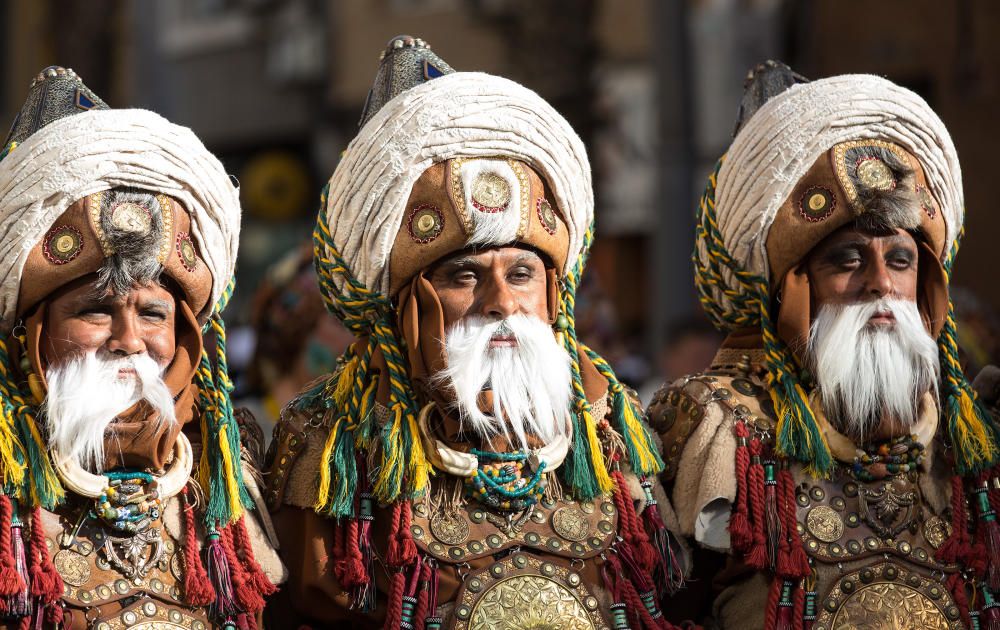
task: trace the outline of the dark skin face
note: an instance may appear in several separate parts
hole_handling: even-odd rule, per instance
[[[831,234],[812,252],[806,266],[811,286],[814,314],[825,304],[844,304],[865,302],[884,297],[915,301],[917,296],[918,272],[918,248],[914,237],[900,228],[891,233],[873,233],[848,225]],[[877,440],[889,439],[909,430],[907,426],[890,417],[884,417],[870,438]],[[893,326],[896,319],[890,311],[874,313],[868,325]]]
[[[168,289],[156,284],[134,288],[124,295],[114,295],[109,291],[102,295],[94,295],[94,276],[88,276],[60,288],[49,300],[41,342],[42,356],[49,365],[55,365],[73,355],[94,351],[123,356],[146,353],[162,367],[169,365],[175,355],[175,327],[176,299]]]
[[[918,272],[918,248],[914,237],[900,228],[890,233],[873,233],[848,225],[834,232],[818,245],[810,255],[806,267],[811,287],[814,313],[825,304],[842,304],[864,302],[884,297],[915,301],[917,296]],[[891,313],[877,313],[870,322],[877,325],[890,325],[895,321]]]
[[[442,304],[446,331],[454,323],[470,315],[483,316],[490,320],[501,320],[516,313],[548,320],[546,268],[541,257],[533,251],[516,247],[494,247],[485,250],[461,252],[437,264],[428,277]],[[513,345],[513,339],[494,339],[494,345]]]

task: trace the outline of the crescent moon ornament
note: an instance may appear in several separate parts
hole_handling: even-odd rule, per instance
[[[63,456],[55,449],[51,449],[53,464],[56,472],[66,489],[75,494],[93,499],[100,497],[108,487],[108,480],[105,476],[92,473],[83,469],[75,459]],[[193,454],[190,441],[183,433],[179,433],[174,446],[174,459],[167,471],[156,479],[160,496],[163,501],[177,495],[185,486],[190,478],[193,467]]]

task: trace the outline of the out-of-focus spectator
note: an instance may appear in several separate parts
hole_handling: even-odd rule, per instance
[[[333,371],[337,358],[354,339],[353,335],[326,311],[318,287],[312,263],[312,248],[310,243],[289,253],[269,270],[254,297],[251,312],[251,324],[256,342],[247,374],[244,405],[251,407],[268,438],[281,410],[308,382]]]
[[[1000,364],[1000,319],[995,311],[982,299],[966,287],[951,286],[950,293],[954,307],[957,329],[960,361],[964,372],[970,380],[974,379],[985,366]]]
[[[668,327],[664,344],[655,358],[656,368],[654,373],[639,390],[640,398],[644,405],[648,405],[653,395],[662,384],[672,382],[684,375],[698,373],[708,368],[725,337],[703,316],[678,319]]]

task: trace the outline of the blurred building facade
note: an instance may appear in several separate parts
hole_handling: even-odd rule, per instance
[[[237,296],[227,318],[239,322],[262,270],[310,234],[321,189],[353,133],[384,42],[402,32],[425,38],[456,69],[498,73],[533,88],[565,114],[587,142],[595,175],[598,238],[590,263],[621,331],[654,354],[669,323],[698,311],[690,271],[694,207],[708,172],[729,141],[747,69],[767,58],[780,58],[810,78],[855,71],[884,75],[922,94],[946,121],[962,157],[969,218],[955,280],[1000,310],[990,268],[1000,216],[992,211],[992,154],[1000,133],[1000,120],[992,113],[1000,96],[1000,41],[990,35],[1000,26],[1000,4],[986,0],[907,0],[818,2],[781,0],[328,0],[8,0],[0,18],[7,48],[0,78],[0,102],[7,120],[12,120],[33,74],[50,63],[73,67],[110,105],[147,107],[195,130],[241,181],[245,211]]]

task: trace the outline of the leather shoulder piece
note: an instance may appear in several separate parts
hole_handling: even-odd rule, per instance
[[[264,462],[264,437],[263,430],[253,414],[248,408],[242,407],[234,410],[234,417],[238,426],[240,437],[240,442],[244,452],[255,470],[261,470]]]
[[[720,405],[725,416],[738,415],[757,418],[764,417],[769,424],[774,415],[762,375],[754,371],[733,369],[715,369],[684,378],[662,388],[654,395],[645,417],[648,424],[662,441],[665,464],[664,477],[668,481],[674,478],[686,443],[705,417],[707,408],[711,405]]]
[[[301,411],[292,408],[291,404],[282,411],[280,420],[275,427],[268,459],[268,467],[265,474],[266,488],[265,498],[269,511],[276,512],[285,502],[301,507],[311,507],[315,496],[314,482],[305,480],[299,465],[302,454],[310,450],[317,451],[317,457],[323,446],[325,438],[322,422],[325,410]],[[314,481],[316,477],[314,469],[310,475]],[[294,496],[297,500],[292,501],[286,494]],[[303,499],[311,493],[313,499]],[[290,489],[289,484],[295,485]]]

